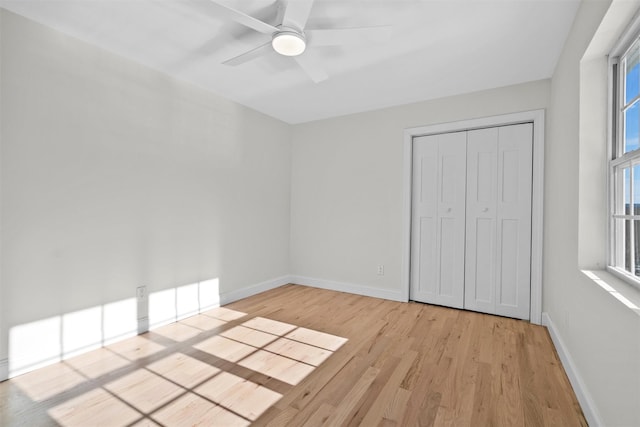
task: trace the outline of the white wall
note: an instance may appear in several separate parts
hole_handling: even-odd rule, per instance
[[[606,164],[592,159],[604,150],[585,123],[594,117],[580,103],[602,100],[602,86],[589,90],[587,78],[602,75],[602,63],[579,63],[610,3],[606,1],[587,1],[582,5],[553,79],[288,127],[290,126],[0,10],[0,109],[1,236],[0,291],[0,363],[7,356],[9,333],[43,320],[59,318],[54,328],[63,329],[71,312],[82,319],[86,310],[132,299],[137,285],[146,284],[152,293],[217,278],[222,295],[290,273],[359,290],[399,298],[401,293],[403,132],[406,128],[547,107],[543,306],[556,329],[591,402],[596,420],[611,426],[640,425],[640,322],[635,314],[581,273],[578,266],[602,267],[605,214],[597,210],[606,196],[603,182]],[[376,275],[376,265],[385,265],[385,276]]]
[[[122,309],[129,309],[138,285],[146,285],[150,294],[206,282],[209,291],[224,295],[289,274],[289,232],[291,131],[286,124],[0,9],[2,50],[1,85],[2,130],[1,163],[2,236],[0,360],[7,356],[6,342],[18,339],[16,332],[43,340],[46,331],[53,331],[59,341],[82,347],[93,345],[101,314],[92,309],[123,302]],[[29,354],[30,363],[55,358],[55,347],[39,355]],[[64,334],[81,333],[85,320],[88,338],[68,338]],[[199,296],[192,287],[181,293]],[[62,348],[65,354],[74,348]]]
[[[405,128],[544,108],[548,106],[550,82],[545,80],[371,112],[331,119],[294,126],[292,168],[291,264],[292,274],[354,285],[352,289],[359,287],[365,292],[376,294],[381,290],[400,299],[403,209],[403,132]],[[380,264],[385,266],[384,276],[376,275],[376,268]]]
[[[2,274],[2,264],[1,260],[2,254],[2,205],[1,188],[2,184],[0,179],[0,380],[5,379],[8,375],[8,367],[6,343],[4,307],[6,305],[3,293]],[[0,100],[3,98],[2,85],[2,75],[3,51],[2,22],[3,22],[1,14],[0,17]],[[0,178],[2,175],[2,121],[2,106],[0,101]]]
[[[547,108],[547,138],[545,146],[545,214],[543,275],[543,309],[554,327],[554,336],[565,344],[559,350],[571,364],[567,366],[574,381],[578,380],[582,386],[578,393],[588,418],[593,425],[620,426],[640,425],[640,316],[582,273],[580,267],[603,268],[606,260],[606,110],[601,103],[606,101],[606,60],[603,53],[595,60],[590,57],[580,62],[609,6],[609,1],[586,1],[581,7],[552,80],[498,89],[294,126],[292,167],[291,268],[295,275],[317,279],[309,282],[321,284],[325,281],[349,285],[348,289],[379,295],[381,289],[388,295],[399,297],[401,278],[402,170],[402,132],[404,128],[542,108]],[[376,276],[377,264],[385,264],[385,276]]]
[[[607,426],[640,426],[640,316],[580,272],[579,267],[602,268],[606,261],[606,109],[602,103],[606,101],[606,55],[610,48],[600,46],[599,56],[592,53],[583,59],[586,50],[595,34],[622,30],[637,7],[628,10],[624,21],[618,22],[617,28],[598,28],[611,3],[604,1],[587,1],[582,4],[553,77],[546,157],[544,276],[543,306],[555,326],[557,334],[564,343],[566,352],[573,361],[572,369],[584,384],[586,397],[594,406],[590,408],[592,424],[601,423]],[[632,2],[614,2],[628,5]]]

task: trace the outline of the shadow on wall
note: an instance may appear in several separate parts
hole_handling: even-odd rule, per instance
[[[146,288],[138,288],[137,298],[131,298],[15,326],[9,329],[9,378],[14,377],[33,370],[118,341],[144,332],[149,329],[175,322],[211,309],[220,306],[219,278],[204,281],[159,291],[147,295]]]

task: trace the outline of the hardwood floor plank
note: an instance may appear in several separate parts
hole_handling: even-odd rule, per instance
[[[198,424],[225,427],[229,425],[290,426],[310,425],[423,426],[587,426],[586,422],[546,329],[517,320],[423,304],[397,302],[295,285],[286,285],[109,346],[0,383],[0,426],[90,425],[100,423],[110,426],[156,425],[175,426]]]
[[[371,406],[362,419],[360,424],[366,426],[375,424],[384,417],[387,411],[392,412],[394,403],[398,403],[394,398],[397,394],[399,385],[416,358],[418,357],[417,351],[408,351],[402,358],[393,370],[391,375],[385,382],[380,392]]]
[[[406,406],[411,394],[408,390],[400,387],[396,389],[394,394],[391,399],[386,406],[386,408],[383,415],[383,419],[397,423],[401,420],[405,410]]]
[[[457,323],[454,330],[456,346],[453,353],[447,353],[453,363],[452,367],[453,371],[446,377],[441,402],[441,408],[438,412],[435,424],[441,423],[444,425],[453,424],[460,419],[470,419],[475,395],[475,385],[477,370],[477,364],[472,359],[474,351],[474,339],[477,335],[477,323],[472,321],[476,318],[472,315]]]
[[[500,388],[501,392],[498,398],[497,407],[498,424],[502,425],[517,425],[523,418],[523,410],[520,392],[519,364],[515,353],[518,340],[517,333],[506,329],[505,338],[507,344],[503,348],[500,376]]]
[[[336,407],[341,404],[350,390],[344,384],[353,384],[361,378],[374,362],[378,359],[385,349],[389,347],[390,339],[387,337],[378,338],[377,336],[362,342],[352,358],[327,382],[323,386],[317,393],[323,397],[311,397],[311,395],[303,395],[299,397],[307,403],[299,401],[294,401],[291,405],[302,408],[292,420],[292,425],[302,425],[309,419],[322,403],[327,403]]]
[[[485,426],[496,425],[495,412],[492,402],[493,398],[491,383],[492,383],[492,369],[490,364],[486,363],[479,363],[477,366],[476,382],[472,415],[470,421],[471,425]]]
[[[321,426],[326,423],[330,416],[336,411],[335,407],[331,405],[326,403],[322,403],[319,407],[303,425],[306,427],[317,427]]]
[[[376,399],[386,383],[392,375],[400,360],[400,358],[392,357],[387,359],[379,369],[378,374],[368,389],[366,394],[357,406],[350,417],[343,425],[348,426],[359,426],[370,411],[372,409]],[[382,417],[378,417],[377,421]]]
[[[526,426],[544,425],[543,410],[543,405],[542,401],[545,395],[535,392],[540,387],[544,387],[540,380],[541,373],[538,367],[538,360],[536,356],[538,345],[527,339],[522,338],[522,344],[518,347],[519,353],[519,374],[521,383],[520,394],[523,405],[524,418]]]
[[[372,337],[379,326],[373,324],[370,330],[357,337],[350,340],[333,355],[341,357],[331,357],[320,367],[317,375],[308,377],[296,387],[296,389],[284,396],[277,405],[282,408],[290,405],[297,409],[305,407],[310,402],[326,387],[328,382],[336,376],[355,356],[362,347],[367,346]]]
[[[351,413],[357,406],[379,373],[379,369],[370,366],[363,375],[348,392],[342,402],[331,415],[323,424],[328,426],[343,425],[348,420]]]
[[[264,425],[270,427],[279,427],[288,425],[292,425],[291,420],[296,416],[299,411],[297,409],[290,407],[278,412],[272,417],[268,414],[258,419],[257,423],[254,423],[254,425],[260,426]]]
[[[397,423],[393,421],[386,419],[382,419],[378,425],[378,427],[393,427],[397,426]]]

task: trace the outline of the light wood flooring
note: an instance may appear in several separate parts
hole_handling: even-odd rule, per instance
[[[585,420],[545,328],[522,321],[416,303],[407,304],[294,285],[287,285],[175,323],[118,343],[0,383],[0,426],[67,426],[229,426],[236,425],[307,426],[332,425],[393,426],[435,425],[443,426],[585,426]]]

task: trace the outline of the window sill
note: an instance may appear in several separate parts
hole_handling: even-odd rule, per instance
[[[582,270],[583,274],[597,285],[639,316],[640,316],[640,291],[630,284],[627,283],[610,272],[602,270]]]

